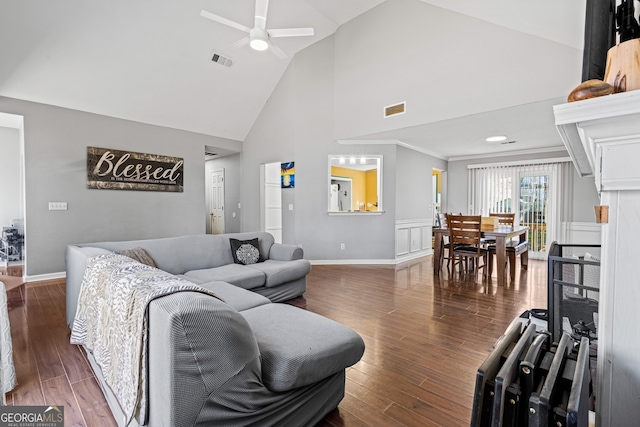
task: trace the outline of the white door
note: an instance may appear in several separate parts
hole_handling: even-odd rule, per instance
[[[225,231],[224,208],[224,169],[221,170],[213,171],[210,176],[211,188],[210,223],[211,234],[223,234]]]
[[[263,204],[261,208],[261,220],[263,231],[266,231],[273,235],[275,242],[282,243],[282,209],[281,186],[281,163],[276,163],[264,164],[264,173],[262,178],[263,184]]]

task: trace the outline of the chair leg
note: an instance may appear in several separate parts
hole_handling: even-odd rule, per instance
[[[514,252],[509,252],[508,255],[508,259],[510,274],[510,278],[512,281],[515,280],[515,272],[516,266],[515,262],[516,262],[515,258],[516,256]]]
[[[526,271],[528,268],[528,250],[527,250],[520,255],[521,259],[521,265]]]
[[[494,264],[493,259],[493,255],[494,254],[490,253],[488,255],[488,276],[491,276],[493,273],[493,266]]]
[[[484,269],[483,276],[487,278],[490,274],[489,275],[489,270],[492,266],[492,262],[491,259],[492,257],[490,253],[486,253],[483,257],[484,262],[483,269]]]

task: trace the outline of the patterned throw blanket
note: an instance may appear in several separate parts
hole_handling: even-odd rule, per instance
[[[137,412],[137,420],[142,424],[146,419],[146,400],[147,396],[146,373],[146,345],[147,335],[146,312],[149,302],[156,298],[175,292],[186,291],[195,291],[215,295],[206,289],[158,269],[145,265],[125,256],[114,254],[104,254],[89,259],[81,287],[77,311],[72,330],[71,343],[85,345],[93,354],[102,371],[105,381],[116,396],[127,418],[126,426]]]

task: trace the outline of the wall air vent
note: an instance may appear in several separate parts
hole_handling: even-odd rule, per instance
[[[233,59],[216,52],[212,52],[211,57],[211,61],[218,64],[228,68],[232,66],[233,64]]]
[[[406,111],[406,101],[401,103],[384,107],[384,116],[385,118],[401,114],[404,114]]]

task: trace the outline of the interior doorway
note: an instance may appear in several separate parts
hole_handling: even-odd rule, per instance
[[[13,273],[9,270],[15,270],[20,273],[16,275],[24,275],[26,258],[25,198],[24,157],[24,131],[23,126],[24,120],[23,116],[4,113],[0,113],[0,158],[2,158],[2,166],[0,170],[0,181],[3,185],[2,196],[2,203],[0,203],[0,273]]]
[[[264,164],[260,165],[261,171],[261,230],[268,232],[273,235],[276,243],[282,243],[282,212],[281,173],[281,162]]]
[[[442,212],[442,182],[443,174],[441,170],[437,169],[432,169],[432,216],[434,220],[434,224],[437,225],[438,214]]]
[[[351,178],[346,178],[331,176],[330,211],[354,211],[353,203],[352,180]]]
[[[211,234],[221,234],[225,233],[224,196],[225,191],[224,178],[224,169],[215,170],[210,173],[210,186],[211,190],[210,207],[210,230]]]

